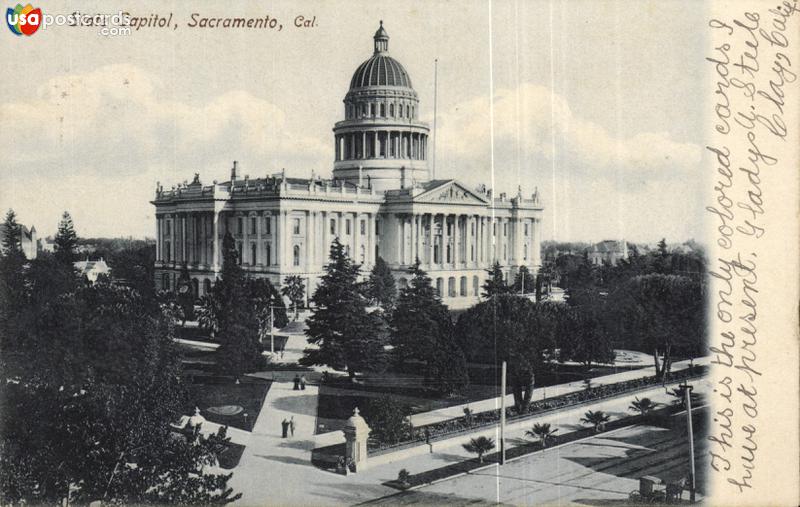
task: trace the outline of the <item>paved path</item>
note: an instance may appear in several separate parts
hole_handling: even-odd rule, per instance
[[[471,457],[455,440],[451,446],[429,453],[408,457],[398,454],[395,460],[346,477],[315,468],[310,462],[311,450],[316,446],[343,440],[341,432],[313,436],[317,401],[317,387],[310,384],[305,391],[295,391],[289,377],[274,382],[267,396],[252,433],[238,442],[247,446],[230,485],[244,496],[236,505],[350,505],[379,498],[397,492],[381,483],[395,479],[399,470],[405,468],[414,473],[436,468]],[[548,422],[562,434],[580,427],[578,421],[586,410],[602,408],[615,419],[629,415],[628,406],[635,396],[631,395],[553,413],[529,421],[531,425],[535,422]],[[657,387],[644,392],[636,393],[640,397],[647,396],[658,402],[670,403],[674,398],[666,394],[663,388]],[[280,438],[281,420],[294,416],[297,429],[293,438]],[[511,447],[523,437],[526,427],[508,433],[507,438]],[[496,427],[483,431],[497,439]],[[701,382],[698,391],[708,389],[707,382]]]

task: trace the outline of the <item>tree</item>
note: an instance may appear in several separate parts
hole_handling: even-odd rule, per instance
[[[528,436],[538,438],[542,445],[542,448],[546,447],[547,441],[552,435],[558,431],[558,429],[551,429],[551,423],[535,423],[531,430],[527,430],[524,435]]]
[[[297,275],[292,275],[285,278],[284,283],[281,289],[281,294],[289,299],[292,303],[294,314],[294,320],[297,320],[298,316],[298,307],[303,303],[305,296],[305,287],[303,278]]]
[[[671,367],[672,357],[675,352],[694,354],[700,352],[705,334],[705,306],[704,289],[700,281],[684,276],[657,274],[648,274],[634,277],[623,284],[614,292],[612,299],[620,315],[621,331],[625,340],[639,350],[652,352],[656,374],[666,379]],[[663,363],[659,363],[659,357],[663,357]]]
[[[536,280],[528,268],[528,266],[521,266],[516,274],[511,290],[515,293],[520,294],[526,294],[531,292],[535,292],[537,287]]]
[[[543,372],[548,368],[544,353],[552,351],[554,331],[553,305],[549,303],[534,303],[525,298],[521,298],[510,294],[496,296],[471,308],[460,316],[456,326],[456,335],[462,339],[462,349],[467,351],[468,357],[475,358],[493,356],[497,362],[506,361],[508,381],[514,396],[516,410],[520,413],[526,412],[530,404],[536,374]]]
[[[483,292],[482,295],[485,298],[489,298],[495,295],[507,294],[512,290],[505,282],[501,266],[497,260],[490,269],[486,270],[489,276],[482,287]]]
[[[370,437],[386,444],[395,444],[410,438],[412,428],[409,418],[411,411],[409,406],[396,400],[390,396],[382,396],[382,397],[370,399],[364,409],[363,416],[371,429]]]
[[[21,227],[16,220],[16,214],[13,209],[9,209],[4,220],[3,229],[2,254],[8,257],[15,253],[22,253],[21,240]]]
[[[394,277],[389,267],[382,257],[378,256],[369,277],[368,284],[368,294],[372,302],[380,306],[386,315],[390,315],[394,308],[397,297],[397,289]]]
[[[185,261],[182,265],[178,281],[178,288],[177,303],[181,309],[181,315],[182,325],[185,325],[186,320],[194,320],[194,295],[191,286],[191,281],[187,263]]]
[[[462,444],[464,449],[471,453],[477,454],[480,463],[483,463],[483,458],[485,453],[489,452],[495,448],[495,444],[493,439],[483,436],[472,438],[468,444]]]
[[[227,232],[223,240],[223,264],[220,279],[213,288],[213,298],[217,301],[215,309],[220,347],[216,350],[217,365],[221,373],[231,374],[237,380],[243,373],[262,368],[266,361],[262,354],[263,349],[259,337],[260,324],[248,293],[249,284],[238,261],[238,253],[231,235]]]
[[[601,309],[588,304],[577,307],[561,305],[558,312],[557,334],[556,341],[559,347],[559,361],[575,361],[583,364],[588,371],[594,363],[610,364],[614,362],[615,352],[609,335],[604,328],[598,316]]]
[[[173,320],[130,288],[99,282],[89,286],[76,286],[73,291],[42,300],[42,307],[28,310],[36,313],[28,332],[29,347],[3,347],[3,358],[24,361],[25,368],[18,368],[17,383],[0,382],[0,398],[4,401],[0,417],[0,503],[58,504],[70,502],[84,504],[99,500],[114,504],[136,504],[174,502],[192,504],[226,503],[239,498],[226,486],[231,474],[207,474],[203,468],[214,460],[214,451],[205,439],[195,442],[178,439],[170,432],[168,423],[176,419],[185,403],[185,390],[180,378],[181,363],[173,338]]]
[[[605,413],[601,410],[594,411],[590,410],[585,413],[585,415],[579,421],[583,423],[593,425],[595,431],[598,432],[604,428],[606,423],[610,420],[610,416]]]
[[[73,222],[69,213],[65,211],[58,226],[57,234],[54,239],[55,247],[55,256],[58,261],[62,263],[72,265],[76,259],[76,249],[78,241]]]
[[[355,379],[356,372],[368,372],[383,371],[386,359],[386,352],[384,348],[387,333],[386,324],[379,312],[368,312],[368,300],[360,289],[358,281],[359,269],[345,253],[344,248],[338,240],[334,239],[330,251],[330,261],[325,267],[325,272],[312,298],[314,309],[312,314],[307,321],[307,333],[309,343],[317,346],[317,348],[307,348],[301,361],[302,365],[326,365],[336,369],[347,370],[351,380]]]
[[[654,402],[649,398],[645,397],[640,400],[637,396],[634,401],[629,405],[629,410],[636,412],[643,416],[645,416],[650,412],[656,408],[659,404]]]
[[[431,280],[421,268],[418,260],[409,269],[410,280],[408,286],[401,290],[391,321],[391,342],[393,346],[393,357],[396,363],[405,365],[411,362],[422,364],[422,371],[428,383],[436,386],[436,390],[442,393],[449,394],[456,392],[467,383],[466,359],[455,338],[453,324],[447,309],[431,285]]]

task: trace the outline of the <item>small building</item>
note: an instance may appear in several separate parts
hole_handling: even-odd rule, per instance
[[[110,276],[111,269],[104,260],[102,257],[99,261],[92,261],[88,259],[81,261],[77,261],[73,264],[80,274],[85,276],[92,283],[96,282],[97,278],[101,275]]]
[[[592,246],[587,253],[589,261],[592,265],[599,265],[606,264],[612,266],[616,266],[619,261],[628,259],[628,248],[626,240],[619,241],[615,240],[604,240]]]

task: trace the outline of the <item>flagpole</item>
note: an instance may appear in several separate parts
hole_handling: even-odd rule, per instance
[[[432,179],[436,179],[436,152],[437,130],[438,102],[438,58],[436,58],[434,62],[435,66],[434,73],[434,107],[433,130],[433,144]]]

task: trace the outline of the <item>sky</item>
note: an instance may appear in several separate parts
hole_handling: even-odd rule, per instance
[[[150,204],[157,181],[168,188],[198,174],[204,183],[228,178],[233,159],[253,178],[285,170],[290,176],[331,175],[333,156],[333,124],[343,118],[343,101],[354,69],[372,54],[372,37],[381,19],[390,37],[388,52],[405,66],[418,93],[422,119],[433,124],[434,60],[438,58],[437,178],[455,178],[472,187],[483,183],[499,192],[531,194],[537,188],[545,209],[542,239],[593,241],[622,238],[640,242],[701,240],[703,232],[703,163],[705,15],[695,2],[500,1],[350,2],[322,0],[297,5],[293,2],[137,2],[134,8],[121,3],[81,1],[35,3],[45,13],[114,13],[123,10],[135,16],[170,16],[176,28],[144,28],[127,36],[105,37],[94,27],[49,26],[30,37],[17,37],[4,28],[0,53],[8,71],[1,83],[0,132],[5,143],[0,168],[0,208],[14,208],[23,224],[35,225],[41,237],[55,232],[62,211],[70,211],[80,236],[154,236],[154,207]],[[279,31],[188,27],[193,12],[200,17],[274,17],[284,27]],[[293,21],[299,15],[317,20],[314,28],[295,28]]]

